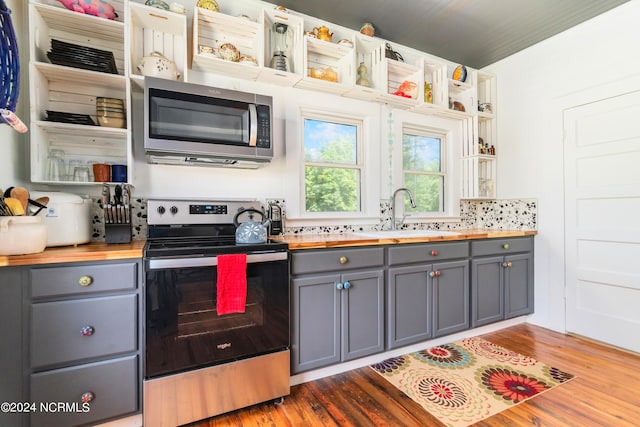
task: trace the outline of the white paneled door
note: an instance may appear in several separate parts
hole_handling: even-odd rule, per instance
[[[565,189],[566,304],[566,327],[567,331],[640,353],[640,91],[604,99],[564,111],[565,139],[564,143]]]

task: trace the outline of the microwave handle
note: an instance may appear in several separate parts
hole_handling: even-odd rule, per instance
[[[249,117],[250,127],[249,146],[254,147],[257,145],[257,133],[258,129],[257,116],[257,109],[255,104],[249,104]]]

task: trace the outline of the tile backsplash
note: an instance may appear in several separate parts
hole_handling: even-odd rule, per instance
[[[505,199],[503,200],[475,201],[461,200],[460,222],[433,222],[417,224],[404,224],[399,228],[406,229],[423,229],[446,230],[484,228],[499,230],[537,230],[537,201],[533,199]],[[391,220],[390,205],[389,200],[382,200],[380,206],[381,211],[380,222],[376,227],[351,225],[338,226],[294,227],[285,227],[285,234],[330,234],[369,230],[382,230],[389,229]],[[142,198],[131,200],[132,236],[133,240],[144,240],[147,235],[147,223],[146,200]],[[104,218],[99,199],[94,199],[92,210],[92,242],[104,242]],[[286,206],[284,200],[267,200],[265,204],[276,203],[282,207],[286,217]]]

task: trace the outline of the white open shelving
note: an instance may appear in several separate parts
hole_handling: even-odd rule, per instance
[[[459,64],[376,37],[365,36],[359,32],[290,10],[285,10],[260,0],[218,0],[220,12],[192,6],[191,33],[186,22],[189,16],[148,6],[141,0],[111,0],[119,16],[114,21],[69,11],[56,0],[31,0],[29,5],[31,121],[32,132],[31,175],[33,181],[46,182],[46,152],[69,143],[66,151],[77,153],[76,157],[87,160],[114,153],[114,160],[133,166],[131,128],[115,129],[96,126],[67,125],[61,126],[46,121],[46,109],[63,108],[67,111],[95,116],[95,96],[124,98],[128,124],[130,121],[131,91],[144,89],[144,78],[138,67],[145,56],[157,51],[174,62],[182,80],[189,81],[190,70],[283,86],[289,86],[385,104],[391,107],[460,121],[464,128],[462,165],[464,170],[463,198],[493,198],[496,193],[496,156],[481,152],[478,144],[480,140],[497,150],[496,112],[496,80],[494,76],[468,67],[465,81],[453,80],[452,73]],[[51,64],[47,57],[52,38],[113,52],[118,71],[116,75],[78,69]],[[274,49],[274,24],[286,24],[289,34],[287,56],[290,70],[284,71],[272,68],[271,61]],[[253,57],[257,63],[227,61],[219,57],[218,48],[225,43],[232,43],[243,56]],[[312,68],[333,70],[338,77],[335,82],[309,76]],[[404,82],[413,82],[417,88],[411,99],[394,94]],[[321,26],[327,26],[332,40],[321,40],[308,34]],[[360,62],[367,68],[369,86],[356,85]],[[387,43],[402,56],[402,60],[389,59],[385,54]],[[90,143],[82,149],[75,135],[83,135]],[[210,46],[211,54],[201,51],[200,46]]]
[[[63,150],[65,161],[70,164],[79,162],[87,165],[93,162],[106,162],[132,165],[133,160],[131,148],[129,82],[126,76],[128,60],[125,45],[125,25],[123,20],[126,15],[124,1],[113,2],[119,17],[115,21],[74,12],[63,8],[58,2],[45,1],[29,3],[30,60],[29,64],[30,104],[30,173],[32,182],[49,183],[47,172],[47,159],[51,149]],[[73,44],[113,52],[118,74],[114,74],[53,64],[48,57],[53,39]],[[96,97],[106,97],[123,99],[127,115],[124,128],[99,127],[96,115]],[[60,123],[47,120],[47,110],[86,115],[97,125]],[[56,181],[55,184],[86,185],[91,183],[77,183],[72,181],[72,174],[65,173],[62,181]]]

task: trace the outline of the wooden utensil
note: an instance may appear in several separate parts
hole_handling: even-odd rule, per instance
[[[21,216],[25,214],[25,212],[20,201],[18,199],[10,197],[5,197],[4,202],[9,210],[11,216]]]
[[[34,200],[29,199],[28,202],[30,206],[30,207],[29,211],[32,212],[31,216],[35,216],[39,214],[41,210],[46,208],[49,202],[49,197],[43,196],[45,197],[40,197]]]
[[[27,207],[29,198],[29,193],[27,189],[23,187],[13,187],[10,192],[10,197],[16,199],[21,203],[22,207],[23,215],[27,211]]]

